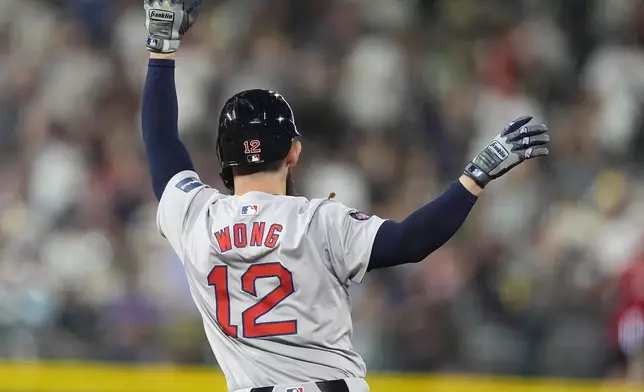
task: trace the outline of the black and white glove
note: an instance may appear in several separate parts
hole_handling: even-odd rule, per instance
[[[179,48],[180,41],[183,36],[195,22],[198,16],[202,4],[202,0],[144,0],[144,7],[146,14],[146,20],[145,24],[148,31],[147,47],[149,51],[159,53],[173,53]]]
[[[549,151],[545,146],[550,141],[547,127],[543,125],[527,125],[533,117],[520,117],[512,122],[465,167],[464,174],[473,179],[479,186],[484,187],[492,180],[501,176],[527,159],[548,155]]]

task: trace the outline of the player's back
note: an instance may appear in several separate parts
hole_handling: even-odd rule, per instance
[[[239,196],[225,196],[205,186],[200,189],[182,186],[198,179],[184,176],[175,182],[175,188],[192,195],[183,218],[178,218],[183,228],[175,240],[166,235],[184,263],[193,298],[202,315],[207,336],[220,365],[226,376],[230,390],[261,386],[365,376],[365,367],[361,357],[352,350],[351,340],[350,300],[347,289],[349,280],[360,281],[365,272],[371,244],[381,220],[355,217],[350,209],[327,199],[308,199],[254,192]],[[164,234],[164,203],[171,203],[164,193],[159,212],[159,223]],[[346,241],[358,241],[353,251],[346,251]],[[345,218],[355,222],[346,226]]]

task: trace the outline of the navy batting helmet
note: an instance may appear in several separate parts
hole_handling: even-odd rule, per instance
[[[263,164],[284,160],[287,156],[294,139],[300,135],[296,127],[292,110],[290,106],[280,94],[269,90],[255,89],[241,92],[230,98],[223,107],[220,117],[218,134],[216,144],[216,150],[222,170],[220,175],[227,189],[233,190],[233,168],[255,168],[261,172]]]

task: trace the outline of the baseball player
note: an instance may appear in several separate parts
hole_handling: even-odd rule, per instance
[[[157,221],[161,233],[169,242],[183,264],[193,299],[201,314],[207,338],[226,378],[229,391],[262,392],[313,392],[368,391],[365,363],[351,345],[352,326],[348,285],[362,281],[368,271],[422,260],[448,240],[460,227],[486,184],[527,159],[547,155],[548,129],[542,125],[528,125],[530,116],[513,121],[477,156],[465,167],[464,174],[441,195],[400,222],[368,215],[328,198],[308,199],[290,195],[290,172],[297,165],[302,149],[293,113],[287,101],[278,93],[260,89],[241,92],[229,99],[221,111],[216,146],[223,183],[233,194],[225,194],[202,183],[177,132],[177,99],[174,81],[175,54],[184,35],[196,20],[201,4],[201,0],[144,0],[148,33],[147,48],[151,52],[142,105],[142,131],[154,192],[159,201]]]

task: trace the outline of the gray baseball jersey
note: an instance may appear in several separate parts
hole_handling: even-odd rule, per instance
[[[185,171],[174,176],[168,184],[160,201],[157,218],[159,228],[183,263],[193,299],[202,316],[207,337],[226,378],[230,392],[245,388],[347,378],[364,378],[366,370],[363,360],[353,349],[351,341],[352,327],[348,289],[350,282],[361,282],[366,272],[374,239],[383,219],[375,216],[370,217],[332,200],[273,195],[260,192],[250,192],[241,196],[227,196],[201,183],[196,173]]]

